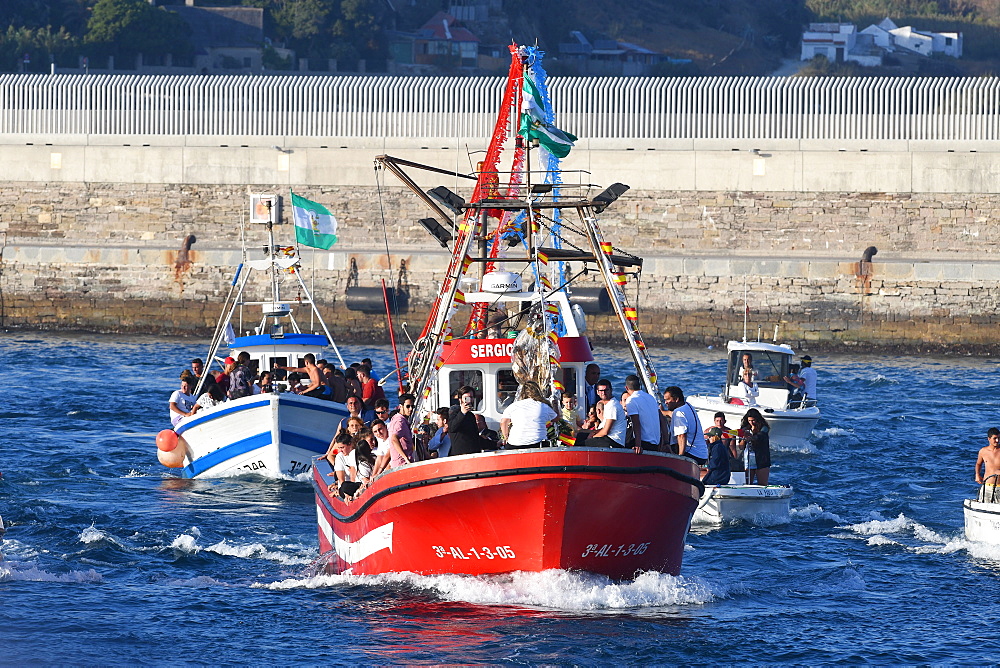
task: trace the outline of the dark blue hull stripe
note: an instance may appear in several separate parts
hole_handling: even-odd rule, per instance
[[[323,440],[289,431],[281,430],[281,440],[282,444],[300,448],[306,450],[319,454],[326,454],[330,442]]]
[[[222,447],[213,452],[201,457],[184,468],[183,473],[184,477],[192,478],[230,459],[239,457],[259,448],[271,445],[272,441],[270,432],[264,432]],[[303,449],[316,454],[324,454],[328,448],[328,441],[284,430],[281,433],[281,444]]]

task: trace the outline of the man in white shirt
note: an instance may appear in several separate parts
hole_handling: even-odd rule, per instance
[[[634,439],[633,448],[638,454],[644,449],[658,452],[660,441],[660,412],[658,403],[654,397],[641,389],[642,385],[638,375],[629,375],[625,381],[626,396],[625,405],[627,417],[631,424]]]
[[[676,386],[667,387],[664,393],[664,399],[667,409],[672,412],[671,417],[671,445],[675,447],[677,454],[688,457],[700,465],[704,465],[708,457],[708,447],[696,411],[686,401],[681,389]]]
[[[806,355],[801,358],[802,369],[799,373],[799,377],[803,380],[805,397],[814,401],[817,397],[816,393],[817,389],[817,376],[816,372],[812,367],[812,358]]]
[[[194,389],[194,376],[184,376],[181,380],[179,390],[175,390],[171,395],[169,401],[170,414],[172,425],[176,425],[183,418],[194,414],[194,408],[198,399],[192,394]]]
[[[624,409],[618,400],[614,398],[612,384],[607,379],[601,379],[596,384],[596,391],[599,401],[603,403],[603,419],[599,429],[592,433],[590,437],[583,444],[588,447],[624,447],[627,423]]]

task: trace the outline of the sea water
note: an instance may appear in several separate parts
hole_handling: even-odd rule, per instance
[[[807,446],[794,449],[774,448],[771,482],[795,485],[790,523],[739,523],[689,534],[681,576],[645,572],[623,583],[592,575],[557,571],[478,577],[400,574],[366,577],[318,575],[316,514],[308,481],[257,478],[186,481],[156,463],[155,433],[169,425],[167,401],[189,359],[206,354],[204,341],[13,332],[0,337],[4,406],[0,439],[0,510],[8,530],[0,548],[0,663],[116,664],[427,663],[994,663],[1000,649],[995,587],[1000,580],[1000,548],[964,539],[961,499],[974,495],[973,464],[988,427],[999,423],[1000,361],[970,357],[814,355],[823,415]],[[663,349],[651,351],[662,387],[676,383],[687,392],[716,392],[724,379],[725,357],[719,350]],[[598,345],[594,353],[619,392],[630,365],[620,350]],[[392,369],[388,348],[344,346],[347,362],[371,356],[383,376]]]

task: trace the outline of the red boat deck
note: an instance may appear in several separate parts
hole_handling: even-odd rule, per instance
[[[322,459],[313,468],[319,521],[319,541],[330,571],[369,574],[392,572],[483,574],[554,569],[577,569],[623,579],[648,569],[677,575],[681,567],[685,535],[703,489],[696,465],[688,459],[666,454],[590,448],[547,448],[486,453],[437,459],[409,465],[380,477],[359,499],[348,503],[326,491],[331,467]]]

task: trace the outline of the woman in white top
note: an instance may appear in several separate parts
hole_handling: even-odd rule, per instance
[[[527,381],[520,388],[521,399],[513,403],[504,410],[500,424],[500,428],[508,447],[519,448],[542,447],[548,440],[547,430],[548,424],[557,417],[556,411],[546,402],[538,385],[532,381]]]

